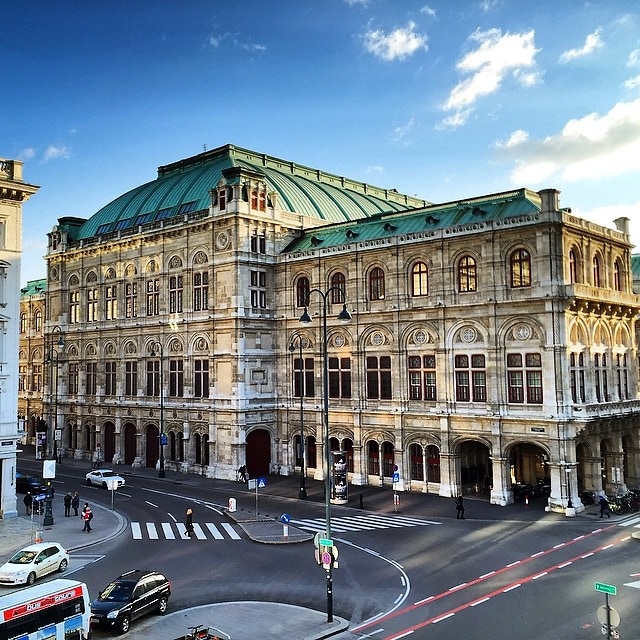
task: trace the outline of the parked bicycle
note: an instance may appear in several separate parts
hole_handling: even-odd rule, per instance
[[[186,627],[188,628],[188,633],[175,640],[231,640],[231,636],[214,627],[209,626],[205,628],[203,624]]]

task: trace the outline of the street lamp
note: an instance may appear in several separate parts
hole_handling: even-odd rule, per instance
[[[317,288],[311,289],[307,295],[307,304],[300,319],[301,323],[310,323],[312,319],[308,312],[308,305],[312,293],[317,293],[321,296],[323,303],[322,311],[323,377],[323,408],[324,438],[324,468],[325,490],[325,532],[327,540],[331,540],[331,513],[330,492],[331,488],[330,475],[329,426],[329,396],[328,373],[328,341],[327,318],[327,302],[330,293],[336,291],[341,293],[340,297],[344,302],[346,298],[344,290],[340,287],[332,286],[324,292]],[[327,571],[327,622],[333,622],[332,561],[329,565]],[[352,318],[343,302],[343,308],[338,317],[339,321],[349,322]]]
[[[163,347],[161,342],[157,341],[152,341],[149,345],[149,349],[152,356],[159,354],[159,387],[160,409],[160,420],[159,451],[159,465],[158,478],[165,478],[164,457],[165,434],[164,431],[164,383],[163,379],[164,359]]]
[[[292,337],[292,341],[289,346],[289,352],[294,353],[296,349],[294,341],[297,337],[297,343],[299,350],[299,382],[300,404],[300,448],[301,470],[299,494],[299,499],[306,499],[307,495],[305,481],[305,452],[304,429],[303,421],[304,417],[304,390],[305,386],[304,381],[303,343],[303,336],[299,333],[295,333]]]
[[[64,338],[60,326],[57,325],[52,328],[48,347],[47,358],[47,362],[49,365],[49,415],[47,435],[47,459],[57,459],[57,447],[55,439],[55,432],[57,428],[58,388],[58,372],[59,354],[54,347],[54,336],[58,333],[57,349],[64,349]],[[54,361],[55,363],[55,384],[53,383],[54,369]]]

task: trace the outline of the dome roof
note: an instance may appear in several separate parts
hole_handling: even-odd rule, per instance
[[[395,189],[387,190],[230,145],[226,145],[159,168],[156,179],[133,189],[112,201],[83,223],[77,232],[76,239],[90,238],[195,211],[208,209],[210,202],[210,190],[218,185],[225,171],[233,167],[249,170],[264,177],[269,190],[277,194],[278,207],[291,212],[321,219],[329,223],[349,221],[369,217],[385,212],[401,211],[427,205],[426,201],[400,194]]]

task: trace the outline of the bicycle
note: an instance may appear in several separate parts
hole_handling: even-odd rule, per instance
[[[187,627],[189,632],[184,636],[183,635],[182,640],[231,640],[231,636],[214,627],[209,626],[205,628],[203,624],[196,625]]]

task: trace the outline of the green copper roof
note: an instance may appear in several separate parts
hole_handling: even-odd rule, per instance
[[[422,207],[418,210],[395,213],[387,213],[347,223],[312,229],[293,241],[287,248],[287,252],[312,250],[319,247],[324,248],[409,234],[424,233],[447,228],[466,227],[488,221],[494,221],[526,215],[536,215],[540,210],[540,198],[536,192],[520,189],[466,200]]]
[[[26,286],[22,287],[20,291],[21,295],[26,297],[35,295],[40,294],[44,294],[47,290],[47,279],[43,278],[45,279],[31,280],[27,282]]]
[[[387,190],[230,145],[227,145],[159,168],[157,179],[123,194],[101,209],[81,226],[75,239],[89,238],[194,211],[206,210],[210,203],[209,190],[217,185],[226,169],[237,167],[255,172],[263,176],[270,190],[276,192],[279,208],[320,219],[332,223],[355,220],[372,216],[385,212],[401,211],[425,205],[426,201],[401,194],[394,190]]]

